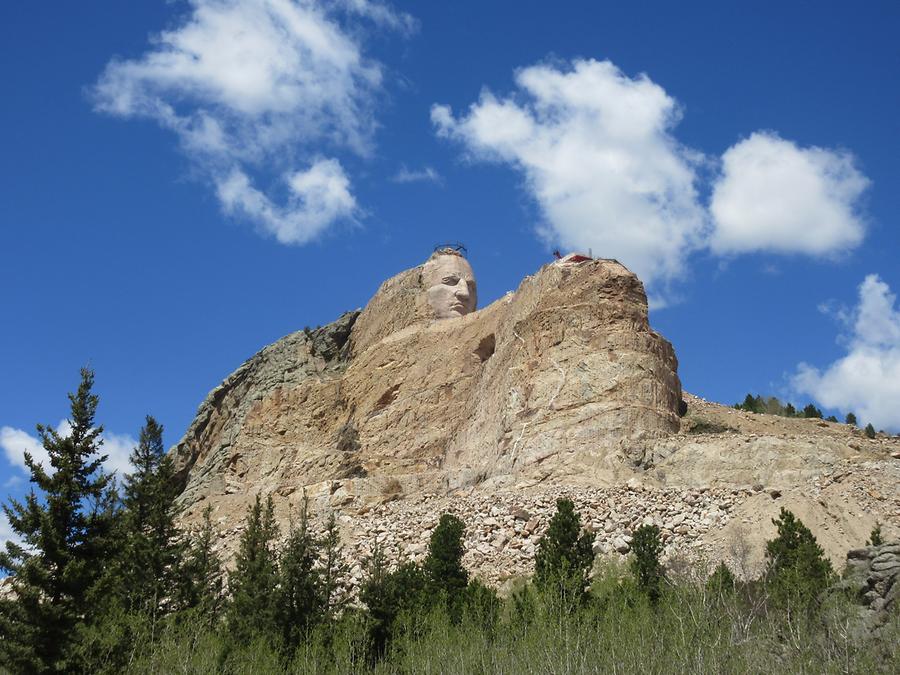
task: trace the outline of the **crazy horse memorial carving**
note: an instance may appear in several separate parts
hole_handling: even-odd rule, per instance
[[[548,478],[581,485],[614,480],[623,448],[678,431],[681,393],[674,350],[648,323],[646,294],[638,278],[616,261],[571,256],[547,265],[522,281],[518,289],[478,311],[475,277],[466,259],[455,249],[439,249],[424,263],[386,280],[363,310],[346,313],[330,325],[311,331],[298,331],[261,350],[208,395],[188,431],[172,451],[183,486],[181,501],[189,510],[207,498],[238,520],[257,492],[271,493],[287,504],[296,503],[305,488],[312,495],[336,490],[359,496],[380,494],[389,482],[405,491],[445,492],[476,485],[484,487],[533,483]]]

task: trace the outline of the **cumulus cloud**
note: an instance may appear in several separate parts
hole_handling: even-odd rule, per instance
[[[691,253],[703,249],[721,255],[757,251],[828,256],[856,247],[865,235],[858,200],[870,182],[856,167],[851,154],[817,147],[803,148],[770,132],[757,132],[727,150],[720,161],[680,144],[673,135],[682,113],[676,101],[646,75],[629,78],[609,61],[576,60],[567,69],[541,65],[520,69],[515,76],[517,91],[504,99],[486,90],[468,110],[456,116],[447,105],[433,105],[430,118],[438,136],[460,141],[471,160],[506,163],[523,173],[526,188],[539,206],[544,222],[539,230],[550,241],[567,249],[592,249],[596,256],[617,258],[633,269],[651,288],[681,276]],[[718,165],[721,169],[710,184],[703,169]],[[697,191],[712,190],[709,207],[702,204]]]
[[[900,429],[900,315],[895,296],[887,284],[873,273],[867,276],[859,288],[859,303],[848,316],[850,332],[846,354],[822,370],[805,363],[800,364],[793,379],[793,385],[798,392],[807,393],[826,406],[854,412],[863,424],[871,422],[876,428]]]
[[[247,175],[237,167],[227,175],[217,180],[217,195],[226,213],[245,216],[273,234],[279,242],[289,244],[303,244],[316,237],[333,222],[342,218],[351,218],[356,210],[356,202],[350,190],[350,183],[339,162],[334,159],[319,159],[309,169],[286,175],[284,179],[290,194],[286,206],[278,206],[263,193],[253,187]]]
[[[309,158],[311,145],[322,144],[364,155],[370,152],[374,127],[373,100],[382,83],[381,65],[364,57],[358,39],[350,34],[338,17],[361,16],[385,27],[408,28],[412,20],[381,3],[364,0],[319,3],[309,0],[189,0],[190,12],[177,27],[156,35],[149,50],[138,59],[112,59],[92,89],[96,110],[116,116],[149,118],[175,133],[185,151],[210,178],[220,198],[232,194],[221,185],[237,186],[240,178],[246,185],[240,208],[222,201],[225,212],[242,212],[284,243],[302,243],[309,240],[306,231],[322,232],[333,220],[349,215],[347,209],[323,207],[317,195],[291,193],[285,204],[275,206],[271,198],[252,186],[251,167],[276,165],[278,171],[298,175],[310,173],[296,170],[297,158]],[[343,189],[349,192],[349,182],[341,169]],[[297,231],[297,236],[283,236],[286,231]]]
[[[46,471],[52,473],[55,469],[50,465],[49,456],[40,439],[20,429],[2,425],[0,429],[0,445],[9,463],[26,472],[25,453],[29,453],[35,461],[41,464]],[[107,472],[117,471],[120,476],[133,470],[128,457],[138,442],[129,435],[104,432],[101,436],[102,443],[101,453],[109,456],[103,465]],[[71,426],[67,420],[62,420],[56,427],[56,432],[65,437],[71,433]]]
[[[722,172],[714,186],[710,209],[715,225],[710,247],[717,253],[739,253],[755,251],[771,251],[781,253],[799,253],[819,256],[835,254],[854,248],[862,241],[865,229],[859,210],[859,199],[870,181],[856,168],[852,154],[815,147],[803,148],[770,132],[758,132],[728,149],[722,157]]]
[[[0,429],[0,446],[3,450],[7,459],[11,464],[24,470],[26,469],[24,458],[26,451],[35,460],[49,470],[50,469],[49,456],[39,440],[22,430],[3,425]]]
[[[630,79],[609,61],[576,60],[570,69],[560,70],[545,64],[521,69],[516,73],[517,97],[499,98],[487,90],[463,115],[455,116],[447,105],[433,105],[430,116],[439,135],[461,141],[474,159],[506,162],[523,173],[526,184],[541,210],[546,224],[541,233],[568,249],[592,249],[595,255],[620,259],[649,283],[680,276],[687,254],[701,244],[706,220],[695,186],[700,155],[680,145],[671,134],[681,115],[675,100],[645,75]]]
[[[419,182],[430,182],[440,184],[444,181],[440,174],[430,166],[426,166],[421,169],[415,170],[409,170],[406,166],[402,166],[398,172],[392,177],[392,181],[401,184]]]

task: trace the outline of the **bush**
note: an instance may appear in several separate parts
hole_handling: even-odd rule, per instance
[[[723,596],[731,593],[735,590],[736,582],[733,574],[729,568],[724,562],[720,562],[713,572],[707,580],[706,585],[707,590],[718,596]]]
[[[867,546],[881,546],[884,542],[880,521],[876,523],[870,534],[870,538],[866,543]]]

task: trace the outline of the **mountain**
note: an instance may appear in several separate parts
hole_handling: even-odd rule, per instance
[[[210,504],[227,552],[233,549],[246,509],[258,492],[274,495],[277,515],[284,523],[307,493],[317,519],[335,511],[352,561],[359,562],[377,534],[392,557],[423,555],[427,534],[443,510],[458,512],[467,523],[467,563],[476,573],[495,583],[530,570],[535,545],[560,495],[571,496],[597,535],[596,551],[612,555],[627,552],[631,531],[645,521],[660,525],[669,558],[729,559],[748,573],[758,568],[780,506],[792,509],[812,529],[831,558],[841,563],[847,550],[862,545],[877,519],[891,538],[900,532],[900,461],[900,441],[884,437],[869,440],[854,427],[811,419],[792,419],[737,411],[682,393],[674,348],[649,326],[646,294],[640,280],[617,261],[568,256],[525,278],[516,291],[475,312],[453,300],[477,295],[469,265],[445,252],[384,282],[363,311],[348,312],[326,327],[295,332],[256,353],[208,395],[182,440],[171,450],[183,488],[180,499],[188,525]],[[462,315],[440,319],[435,304],[444,298]],[[435,273],[436,263],[456,271]]]

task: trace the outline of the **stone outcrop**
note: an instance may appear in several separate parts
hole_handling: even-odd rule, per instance
[[[877,629],[887,621],[891,612],[896,611],[900,605],[900,540],[879,545],[850,550],[847,555],[847,566],[844,578],[835,589],[846,592],[861,605],[862,609],[860,618],[863,630]]]

